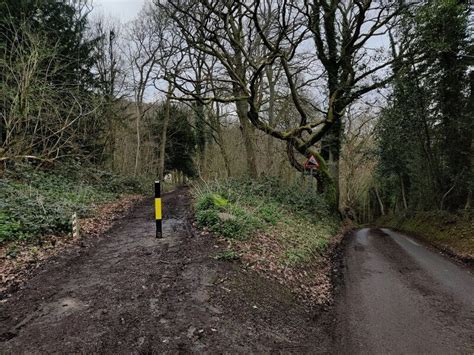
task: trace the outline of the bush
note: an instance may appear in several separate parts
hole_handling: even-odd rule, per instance
[[[196,211],[196,220],[199,227],[207,227],[212,231],[224,237],[241,240],[245,239],[263,223],[244,209],[234,204],[229,203],[229,201],[217,193],[204,193],[197,197],[197,201],[195,205]]]
[[[321,254],[326,250],[329,240],[338,230],[340,221],[327,202],[325,197],[312,190],[306,189],[296,184],[287,186],[273,179],[262,179],[258,180],[230,180],[197,186],[193,189],[196,199],[196,216],[199,227],[208,227],[212,232],[229,239],[244,240],[254,235],[257,230],[271,229],[269,234],[276,238],[283,251],[281,255],[281,262],[285,264],[296,265],[305,263]]]
[[[207,194],[200,197],[196,204],[196,220],[199,227],[207,227],[212,231],[224,237],[229,238],[242,240],[247,238],[249,234],[255,230],[259,226],[259,221],[243,209],[237,206],[228,204],[229,203],[223,204],[224,199],[218,195],[214,194]]]
[[[227,220],[221,221],[219,223],[213,226],[212,230],[217,233],[226,238],[241,240],[245,240],[248,236],[249,228],[245,224],[245,223],[237,219],[231,219]]]
[[[234,203],[244,203],[252,205],[260,205],[268,203],[275,203],[283,206],[290,211],[319,217],[326,216],[335,212],[328,203],[325,195],[321,195],[314,189],[306,188],[298,183],[287,185],[275,179],[269,178],[263,178],[258,180],[248,180],[230,179],[223,183],[216,183],[207,187],[207,192],[213,193],[217,193]]]
[[[260,206],[257,211],[260,217],[265,221],[273,225],[275,225],[282,217],[282,215],[277,204],[275,203],[267,203],[267,204]]]
[[[199,227],[212,227],[218,224],[220,220],[219,221],[218,213],[216,210],[210,209],[206,209],[202,210],[198,210],[196,213],[196,220]]]
[[[220,209],[228,205],[228,201],[224,198],[218,194],[213,193],[201,195],[196,204],[196,209],[198,210],[219,209]]]
[[[4,243],[3,242],[8,240],[13,235],[17,235],[20,230],[20,223],[16,221],[8,215],[3,211],[1,211],[0,214],[0,243]]]
[[[88,168],[75,164],[69,164],[47,171],[39,170],[27,165],[18,165],[12,169],[5,172],[5,176],[0,181],[0,194],[3,198],[0,202],[0,243],[15,240],[31,240],[39,236],[47,234],[67,234],[71,228],[70,222],[71,216],[75,212],[82,217],[87,216],[93,211],[93,207],[97,204],[117,199],[121,192],[135,192],[136,185],[128,179],[92,168]]]

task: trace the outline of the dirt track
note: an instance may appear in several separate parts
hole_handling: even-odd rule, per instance
[[[324,317],[315,317],[311,310],[296,301],[289,291],[272,281],[263,278],[237,264],[215,260],[211,257],[220,248],[211,237],[194,236],[189,221],[189,198],[185,189],[180,189],[163,197],[165,238],[158,240],[154,238],[153,201],[149,200],[137,206],[130,215],[119,223],[105,236],[82,248],[73,249],[47,262],[21,289],[2,301],[0,308],[0,353],[98,353],[227,352],[265,352],[276,351],[305,353],[326,352],[330,345],[330,338],[325,332]]]
[[[334,352],[357,354],[474,354],[474,277],[469,270],[439,254],[428,249],[413,239],[387,229],[362,229],[349,238],[345,253],[344,287],[337,304],[336,342]]]

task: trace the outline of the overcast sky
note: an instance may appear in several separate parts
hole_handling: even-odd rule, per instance
[[[110,16],[118,19],[122,22],[127,22],[135,18],[139,11],[142,7],[145,2],[150,0],[93,0],[93,5],[94,7],[93,14],[104,15],[105,18]]]

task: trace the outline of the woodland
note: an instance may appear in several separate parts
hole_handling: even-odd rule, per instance
[[[472,213],[474,182],[474,7],[466,0],[258,0],[254,1],[192,0],[156,0],[148,2],[134,20],[127,23],[93,14],[93,0],[0,0],[0,82],[1,90],[0,113],[0,237],[4,240],[26,226],[21,208],[46,211],[51,201],[51,215],[59,216],[56,191],[61,187],[65,205],[78,202],[66,193],[80,181],[86,181],[80,202],[86,204],[95,196],[135,190],[151,194],[153,181],[157,179],[170,183],[244,180],[261,182],[262,186],[303,186],[334,215],[366,224],[386,215],[402,216],[417,212]],[[320,167],[307,172],[303,163],[313,155]],[[43,200],[36,196],[28,206],[32,186],[39,191],[48,191]],[[43,215],[34,225],[52,223],[64,227],[66,221],[46,220]],[[305,202],[301,206],[316,214],[320,202]],[[67,184],[53,177],[58,174],[72,181]]]

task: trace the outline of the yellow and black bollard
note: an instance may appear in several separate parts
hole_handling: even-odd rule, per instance
[[[155,210],[156,230],[156,237],[161,239],[162,235],[162,213],[161,198],[161,194],[160,181],[155,181]]]

